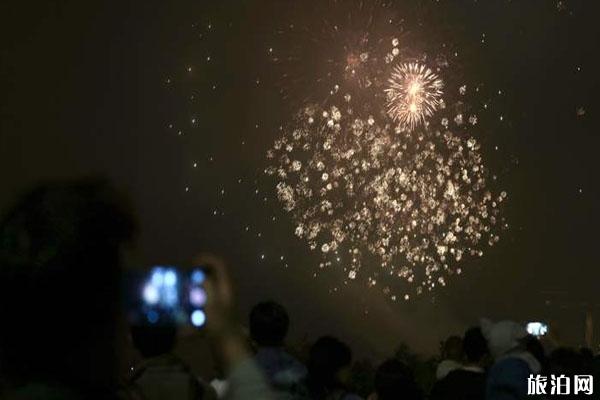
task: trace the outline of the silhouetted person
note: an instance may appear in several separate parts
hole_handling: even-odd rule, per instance
[[[442,379],[450,372],[461,367],[462,351],[462,339],[458,336],[450,336],[442,343],[441,354],[441,360],[436,370],[436,379]]]
[[[549,360],[549,375],[559,376],[564,375],[568,377],[573,381],[576,375],[585,376],[594,375],[593,360],[591,351],[580,349],[579,351],[571,348],[563,347],[559,347],[550,353]],[[581,399],[598,398],[596,387],[594,387],[592,396],[582,393],[575,395],[572,385],[571,387],[570,396],[561,396],[573,399]],[[595,381],[592,386],[597,386]]]
[[[126,391],[119,391],[117,357],[118,320],[121,313],[120,298],[122,253],[134,237],[135,225],[126,205],[109,185],[99,180],[79,180],[71,182],[46,184],[26,193],[0,221],[0,313],[2,320],[0,331],[0,374],[3,379],[1,398],[18,399],[111,399],[118,394],[127,395]],[[194,265],[210,266],[212,273],[205,285],[209,298],[206,307],[207,322],[206,331],[222,358],[228,374],[229,390],[226,396],[232,400],[271,400],[270,390],[251,358],[238,323],[233,316],[234,303],[231,285],[223,260],[209,255],[200,255],[194,261]]]
[[[489,353],[487,342],[479,327],[474,327],[467,330],[462,341],[464,358],[464,364],[463,366],[448,373],[448,375],[435,383],[430,398],[433,400],[483,400],[485,397],[485,391],[486,373],[485,368],[487,364]]]
[[[289,317],[284,307],[273,301],[266,301],[256,304],[251,311],[249,318],[250,335],[256,347],[255,360],[264,372],[273,388],[280,392],[280,397],[285,397],[282,393],[292,393],[305,377],[307,372],[306,368],[299,361],[284,350],[284,342],[289,326]]]
[[[589,374],[591,368],[587,368],[584,355],[579,351],[565,347],[559,347],[550,353],[549,360],[549,373],[557,375],[564,374],[570,376],[572,376],[586,373]]]
[[[136,365],[129,381],[129,389],[135,393],[139,393],[146,400],[207,400],[216,399],[216,394],[210,386],[199,380],[182,360],[173,354],[176,341],[177,330],[175,326],[149,326],[144,325],[131,327],[131,335],[134,345],[144,359],[140,364]]]
[[[389,359],[380,365],[376,372],[374,381],[375,393],[369,397],[369,400],[420,400],[424,398],[420,388],[415,381],[412,372],[408,367],[398,360],[394,359]]]
[[[346,344],[331,336],[323,336],[316,341],[312,346],[310,350],[308,366],[307,387],[310,398],[316,400],[353,400],[360,399],[360,397],[348,391],[348,385],[350,377],[350,370],[352,358],[352,354],[350,349]]]
[[[549,364],[548,357],[546,356],[546,352],[542,343],[536,336],[529,334],[525,339],[525,350],[532,354],[540,364],[540,373],[544,375],[548,372]]]
[[[82,180],[43,185],[25,194],[0,222],[0,314],[3,320],[0,332],[0,365],[7,384],[7,396],[19,396],[41,398],[104,398],[115,392],[117,382],[116,347],[121,253],[133,238],[135,225],[127,207],[109,185],[100,180]]]
[[[512,321],[503,321],[495,323],[485,320],[482,323],[482,330],[487,340],[490,352],[494,359],[494,363],[488,373],[486,384],[486,400],[513,400],[526,398],[528,390],[528,378],[530,374],[538,374],[541,370],[541,364],[527,349],[527,332],[523,326]]]

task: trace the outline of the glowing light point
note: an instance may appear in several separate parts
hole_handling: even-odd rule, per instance
[[[204,325],[206,321],[206,314],[201,310],[196,310],[191,313],[190,318],[191,323],[196,327],[200,327]]]
[[[194,284],[201,284],[205,279],[205,274],[202,270],[198,269],[192,272],[191,279]]]
[[[189,298],[191,304],[198,307],[202,307],[205,305],[206,301],[206,293],[203,289],[199,288],[194,288],[190,290],[190,300]]]
[[[152,305],[156,304],[159,302],[160,296],[157,288],[151,284],[147,285],[146,285],[143,291],[143,298],[146,303]]]
[[[164,281],[164,272],[162,268],[155,268],[151,276],[151,282],[155,287],[159,287],[163,285]]]
[[[177,276],[174,270],[169,270],[165,272],[164,277],[164,285],[167,286],[175,286],[177,283]]]

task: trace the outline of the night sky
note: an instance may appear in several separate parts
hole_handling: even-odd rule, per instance
[[[198,251],[207,250],[224,255],[230,262],[239,289],[240,310],[244,313],[257,301],[272,297],[290,308],[293,340],[332,332],[355,345],[358,351],[383,355],[404,339],[418,351],[436,351],[436,341],[450,333],[457,333],[480,317],[547,320],[560,338],[571,344],[582,343],[586,309],[600,319],[600,302],[597,298],[599,197],[596,175],[600,142],[595,121],[599,105],[598,6],[592,1],[391,1],[390,12],[402,19],[402,28],[430,51],[444,43],[457,54],[454,80],[484,88],[477,107],[484,103],[490,107],[478,113],[477,135],[488,167],[498,175],[497,185],[509,193],[504,215],[509,226],[498,243],[479,259],[465,261],[462,276],[451,279],[448,286],[396,304],[363,285],[340,285],[336,273],[312,277],[319,257],[294,235],[293,224],[274,196],[274,182],[264,175],[265,153],[302,101],[302,82],[281,80],[282,65],[274,65],[272,52],[311,54],[309,37],[276,34],[282,25],[317,27],[337,6],[326,1],[118,1],[53,1],[38,3],[9,0],[1,4],[0,113],[1,207],[5,209],[19,192],[43,179],[97,174],[107,176],[132,197],[141,223],[137,263],[185,263]],[[289,67],[302,76],[310,76],[319,58]],[[339,8],[346,11],[359,1],[340,2]]]

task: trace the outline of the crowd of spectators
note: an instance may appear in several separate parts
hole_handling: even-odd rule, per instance
[[[119,307],[120,278],[124,267],[124,253],[132,244],[137,228],[127,203],[104,181],[82,180],[43,185],[25,194],[0,220],[0,313],[3,323],[0,329],[0,398],[15,399],[226,399],[401,400],[522,399],[531,394],[532,376],[596,376],[599,364],[592,350],[547,346],[536,337],[529,335],[522,324],[511,321],[478,321],[463,334],[450,336],[442,343],[439,356],[423,360],[402,347],[394,354],[374,366],[353,360],[352,348],[341,338],[324,335],[315,340],[306,351],[290,347],[285,343],[291,319],[284,306],[274,301],[265,301],[254,305],[247,319],[235,317],[235,297],[225,264],[220,258],[205,254],[195,257],[194,263],[210,266],[212,273],[205,286],[208,297],[205,336],[215,354],[216,374],[201,377],[174,352],[179,328],[175,326],[126,325]],[[134,347],[139,357],[126,375],[120,374],[118,366],[127,346]]]

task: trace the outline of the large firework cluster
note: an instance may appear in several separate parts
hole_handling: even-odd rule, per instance
[[[277,198],[294,223],[295,234],[307,242],[310,248],[321,255],[320,269],[343,269],[345,283],[355,280],[365,280],[369,286],[378,286],[392,299],[409,299],[411,294],[446,285],[448,276],[461,273],[462,261],[469,256],[482,256],[485,247],[494,245],[499,239],[499,231],[504,225],[499,208],[507,196],[505,192],[493,194],[487,187],[488,171],[483,161],[479,142],[465,128],[462,113],[453,117],[454,126],[446,118],[436,118],[436,111],[446,109],[446,104],[442,98],[444,86],[438,70],[426,65],[422,60],[403,56],[397,37],[388,42],[389,50],[380,56],[367,51],[353,52],[340,60],[339,74],[331,76],[329,95],[321,101],[304,104],[266,154],[270,164],[264,171],[274,178]],[[471,127],[478,122],[473,114],[469,119]]]

